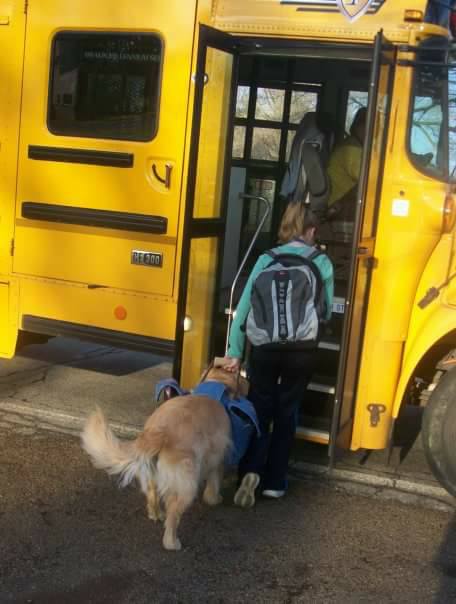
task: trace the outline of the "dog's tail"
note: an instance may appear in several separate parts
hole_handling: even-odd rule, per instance
[[[135,477],[139,480],[143,492],[147,493],[147,488],[153,473],[153,462],[162,447],[162,438],[158,438],[156,443],[149,442],[147,449],[142,445],[142,434],[136,441],[120,441],[113,433],[107,424],[101,409],[97,408],[95,412],[90,415],[84,427],[81,435],[82,447],[89,454],[95,467],[103,470],[112,475],[119,475],[119,483],[121,487],[128,485]]]

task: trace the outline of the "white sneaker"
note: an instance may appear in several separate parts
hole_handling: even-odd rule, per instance
[[[247,473],[243,478],[239,487],[234,497],[234,501],[235,505],[245,508],[249,508],[254,506],[255,502],[255,491],[258,486],[260,479],[259,475],[255,473]]]
[[[285,490],[277,490],[267,489],[262,491],[262,495],[265,497],[274,499],[278,499],[284,496],[285,494]]]

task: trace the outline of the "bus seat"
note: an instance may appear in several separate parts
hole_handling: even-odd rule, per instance
[[[328,125],[321,127],[315,112],[309,112],[303,118],[298,127],[292,145],[289,162],[281,186],[280,195],[288,201],[305,201],[309,195],[309,200],[312,210],[318,213],[325,212],[330,190],[330,184],[327,172],[327,165],[334,138],[333,133]]]

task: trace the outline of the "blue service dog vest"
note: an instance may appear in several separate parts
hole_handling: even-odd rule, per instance
[[[228,388],[223,383],[214,381],[206,381],[201,383],[191,392],[182,389],[175,379],[170,378],[162,380],[156,384],[155,391],[155,398],[157,402],[165,389],[168,397],[179,395],[193,394],[206,396],[221,403],[224,407],[229,417],[231,425],[231,436],[233,445],[228,454],[226,460],[226,465],[229,466],[237,465],[244,455],[255,432],[258,437],[260,432],[256,413],[252,403],[245,398],[239,397],[235,399],[231,399],[229,395]]]

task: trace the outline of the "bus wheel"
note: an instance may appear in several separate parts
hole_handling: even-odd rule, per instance
[[[427,390],[423,392],[423,402],[428,401],[423,416],[422,432],[423,446],[429,464],[433,473],[439,481],[452,495],[456,496],[456,367],[454,362],[455,356],[454,352],[439,363],[437,372],[432,383]]]

